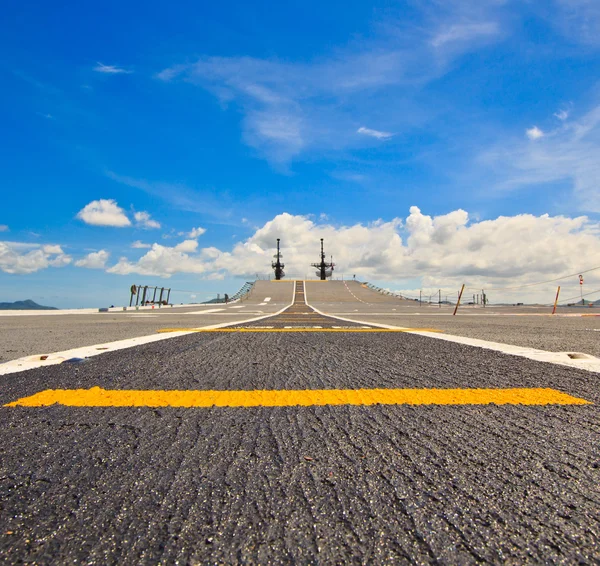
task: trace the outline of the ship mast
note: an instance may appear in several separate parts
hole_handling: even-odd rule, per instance
[[[277,260],[272,263],[272,267],[275,272],[275,280],[281,280],[285,274],[283,270],[285,266],[281,263],[282,255],[280,252],[280,240],[278,237],[277,242],[277,254],[273,257]]]
[[[323,245],[323,238],[320,238],[321,243],[320,262],[311,264],[311,266],[316,268],[319,270],[315,273],[321,278],[319,279],[323,281],[327,279],[327,277],[331,276],[335,265],[332,260],[329,264],[325,260],[325,255]]]

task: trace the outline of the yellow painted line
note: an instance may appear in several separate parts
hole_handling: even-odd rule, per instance
[[[207,390],[107,390],[95,387],[90,389],[56,390],[46,390],[5,405],[5,407],[38,407],[56,404],[79,407],[229,407],[355,405],[485,405],[489,404],[504,405],[586,405],[588,401],[549,388],[483,389],[367,389],[345,390],[250,390],[227,391]]]
[[[192,328],[165,328],[156,330],[159,333],[163,333],[183,331],[192,332],[208,332],[212,333],[219,332],[223,333],[232,332],[252,333],[265,332],[346,332],[372,332],[385,333],[408,332],[433,332],[440,333],[444,332],[443,330],[428,328],[407,328],[399,329],[377,328],[309,328],[259,328],[245,327],[243,328],[224,328],[214,329]],[[306,321],[296,321],[292,321],[299,324],[306,324]]]

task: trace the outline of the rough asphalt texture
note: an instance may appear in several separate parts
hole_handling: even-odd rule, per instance
[[[596,563],[600,561],[600,414],[596,406],[416,406],[173,409],[131,408],[1,408],[0,481],[0,561],[6,563],[67,564],[206,564],[477,563]],[[598,404],[600,397],[596,374],[517,358],[486,350],[405,334],[303,333],[201,333],[102,355],[79,364],[64,364],[6,376],[0,388],[1,404],[50,388],[173,389],[272,389],[466,387],[552,387]]]

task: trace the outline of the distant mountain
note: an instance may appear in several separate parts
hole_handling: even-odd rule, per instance
[[[12,303],[4,302],[0,302],[0,310],[59,310],[54,307],[43,306],[36,303],[32,300],[25,300],[23,301],[16,301]]]

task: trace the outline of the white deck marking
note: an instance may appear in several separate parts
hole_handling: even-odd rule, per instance
[[[196,333],[197,328],[216,329],[257,321],[280,314],[293,305],[295,300],[295,285],[292,285],[292,301],[276,312],[252,318],[200,327],[184,331],[179,331],[155,334],[72,349],[43,355],[48,357],[44,360],[40,359],[42,353],[13,360],[0,364],[0,376],[36,368],[59,364],[68,359],[75,358],[87,358],[100,355],[106,352],[124,349],[144,344],[165,340]]]
[[[544,362],[600,373],[600,359],[584,353],[585,358],[577,359],[570,358],[568,354],[574,352],[553,352],[482,340],[446,334],[411,330],[403,327],[341,317],[334,314],[326,313],[309,304],[305,293],[305,303],[319,314],[340,320],[361,324],[368,322],[369,326],[392,329],[406,329],[406,334],[415,334],[429,338],[448,341],[496,351],[537,361]],[[368,312],[363,315],[368,317]]]
[[[198,311],[194,311],[185,313],[183,314],[190,315],[205,314],[219,312],[226,310],[223,308],[218,308],[216,309],[211,309]]]

